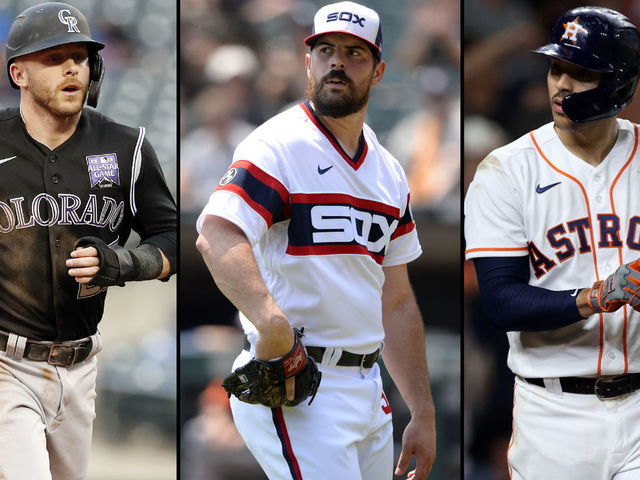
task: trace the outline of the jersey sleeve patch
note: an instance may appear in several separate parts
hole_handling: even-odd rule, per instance
[[[246,160],[240,160],[233,163],[221,180],[215,191],[223,190],[231,192],[239,196],[255,211],[263,218],[269,227],[275,223],[285,220],[290,217],[290,208],[289,193],[285,186],[278,180]]]

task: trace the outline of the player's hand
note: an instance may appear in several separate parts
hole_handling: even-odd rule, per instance
[[[85,248],[78,248],[71,252],[71,258],[66,260],[66,265],[69,269],[68,274],[74,277],[77,283],[84,284],[90,283],[94,276],[99,271],[100,265],[100,261],[97,250],[93,247],[89,247]]]
[[[405,429],[402,438],[402,450],[395,471],[395,476],[400,476],[405,472],[409,465],[412,457],[416,457],[416,468],[412,471],[408,473],[407,480],[425,480],[429,474],[436,457],[436,441],[435,416],[431,414],[423,417],[413,417]]]
[[[637,310],[640,308],[640,259],[623,265],[603,281],[598,281],[587,291],[587,301],[592,310],[596,313],[617,311],[623,304],[628,304]]]
[[[294,333],[287,319],[278,320],[269,328],[261,331],[255,346],[255,358],[259,360],[263,360],[267,361],[279,358],[290,352],[294,345]],[[290,377],[285,380],[286,392],[287,400],[293,400],[295,395],[295,377]]]

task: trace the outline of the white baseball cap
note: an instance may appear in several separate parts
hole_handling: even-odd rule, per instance
[[[309,46],[313,48],[319,36],[329,33],[346,33],[357,37],[363,40],[372,46],[374,51],[378,52],[378,58],[382,57],[382,33],[381,22],[378,13],[372,9],[350,1],[344,1],[327,5],[319,9],[314,18],[314,27],[311,35],[305,39],[305,43]]]

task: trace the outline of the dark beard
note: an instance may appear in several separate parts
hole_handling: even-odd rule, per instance
[[[371,81],[359,88],[357,88],[350,78],[341,70],[332,70],[328,74],[321,78],[319,82],[315,83],[312,78],[308,78],[307,97],[312,103],[317,114],[321,116],[329,116],[335,118],[342,118],[362,110],[367,104],[369,99],[371,87]],[[330,88],[325,83],[333,79],[338,79],[343,81],[347,87],[341,94],[336,95],[328,93],[326,90]]]

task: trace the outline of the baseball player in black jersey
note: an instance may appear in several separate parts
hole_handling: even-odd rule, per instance
[[[176,208],[151,145],[145,138],[145,128],[132,129],[119,124],[82,105],[96,106],[105,69],[99,52],[105,45],[93,40],[84,14],[69,4],[50,2],[28,8],[14,20],[6,45],[7,72],[12,86],[20,90],[20,108],[0,111],[0,480],[46,479],[69,480],[85,478],[90,448],[95,398],[96,356],[102,345],[97,327],[102,315],[107,287],[135,280],[166,279],[175,271],[176,245]],[[133,229],[141,236],[140,246],[130,250],[123,247]]]

